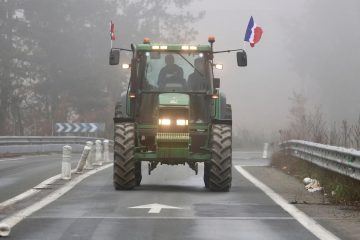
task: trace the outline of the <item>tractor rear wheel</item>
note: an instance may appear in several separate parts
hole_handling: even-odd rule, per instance
[[[136,163],[134,157],[134,148],[135,138],[134,123],[122,123],[115,125],[114,150],[114,161],[113,178],[114,188],[117,190],[129,190],[134,188],[137,184],[136,177]]]
[[[231,186],[232,176],[232,131],[231,126],[222,124],[214,124],[212,127],[212,156],[210,165],[209,178],[209,189],[212,191],[228,192]]]

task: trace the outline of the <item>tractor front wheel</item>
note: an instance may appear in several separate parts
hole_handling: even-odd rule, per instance
[[[228,192],[231,186],[232,176],[232,131],[231,126],[222,124],[214,124],[212,128],[212,157],[210,162],[209,171],[209,181],[208,183],[210,191]]]
[[[128,190],[132,189],[136,186],[138,181],[140,185],[140,182],[136,178],[136,163],[134,157],[134,146],[135,138],[134,123],[123,123],[115,125],[114,150],[114,161],[113,178],[114,188],[117,190]]]

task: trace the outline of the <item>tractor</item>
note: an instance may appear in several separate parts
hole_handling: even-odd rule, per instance
[[[246,51],[239,49],[213,52],[214,37],[209,37],[208,44],[164,44],[152,43],[147,37],[142,44],[131,44],[131,49],[110,48],[109,65],[119,65],[121,51],[129,51],[132,55],[130,64],[122,64],[124,68],[130,68],[130,78],[127,91],[121,94],[120,101],[116,103],[114,121],[114,151],[113,182],[115,190],[130,190],[140,185],[142,179],[141,162],[148,161],[148,171],[149,175],[160,164],[175,165],[186,164],[198,174],[198,163],[203,163],[204,169],[203,179],[206,188],[212,191],[226,192],[231,188],[232,176],[232,118],[231,105],[226,102],[226,96],[220,92],[220,79],[214,77],[214,68],[222,69],[222,65],[213,63],[214,54],[233,51],[237,51],[237,66],[247,66],[247,60]]]

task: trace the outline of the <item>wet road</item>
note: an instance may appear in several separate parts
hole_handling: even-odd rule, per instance
[[[60,173],[61,169],[62,154],[50,154],[52,155],[28,156],[23,156],[11,158],[0,158],[0,203],[23,192],[35,186],[44,180]],[[72,154],[72,166],[74,167],[80,156],[79,154]]]
[[[210,192],[203,187],[202,172],[202,166],[197,176],[186,166],[159,166],[150,176],[146,175],[147,170],[143,164],[143,178],[142,185],[133,191],[114,191],[112,184],[112,167],[89,177],[59,199],[29,217],[13,228],[10,239],[157,239],[317,239],[313,235],[259,189],[251,183],[233,168],[233,183],[230,193],[216,193]],[[267,160],[260,159],[261,153],[250,152],[244,153],[234,151],[234,165],[267,165]],[[164,205],[177,208],[173,209],[160,208]],[[148,204],[160,204],[150,206],[154,209],[146,208]]]

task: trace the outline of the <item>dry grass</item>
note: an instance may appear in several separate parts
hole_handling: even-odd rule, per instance
[[[338,204],[351,205],[356,206],[360,206],[360,181],[355,180],[346,176],[321,168],[313,164],[303,160],[277,152],[272,155],[272,165],[288,174],[292,175],[296,177],[301,181],[306,177],[314,178],[320,181],[320,183],[324,190],[324,194],[326,194],[330,202]]]

